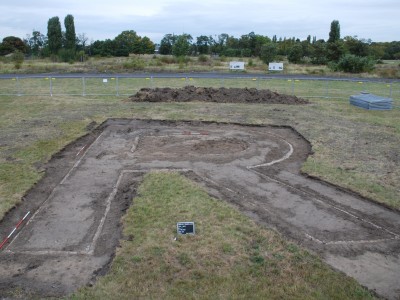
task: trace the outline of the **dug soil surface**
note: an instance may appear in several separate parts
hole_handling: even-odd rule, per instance
[[[152,171],[179,172],[202,185],[213,197],[229,202],[263,226],[276,229],[287,238],[317,253],[329,264],[355,278],[363,285],[390,299],[398,299],[400,292],[400,214],[330,185],[300,175],[300,167],[311,151],[310,144],[294,130],[288,127],[258,126],[245,126],[237,124],[140,120],[118,120],[108,121],[90,135],[78,140],[53,157],[46,167],[46,177],[27,194],[23,203],[8,214],[0,224],[0,237],[4,238],[29,210],[32,214],[0,253],[0,297],[31,297],[66,296],[83,285],[92,284],[96,277],[106,272],[120,240],[124,238],[121,233],[121,217],[130,204],[145,173]]]
[[[260,90],[253,88],[221,88],[203,87],[186,86],[186,87],[177,89],[169,88],[157,88],[153,89],[147,88],[143,88],[134,95],[130,97],[130,100],[136,102],[177,102],[198,101],[224,103],[254,103],[277,104],[299,105],[309,103],[307,100],[293,96],[281,94],[267,90]]]

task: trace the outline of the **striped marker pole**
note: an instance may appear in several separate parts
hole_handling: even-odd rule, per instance
[[[10,238],[14,233],[20,226],[23,222],[28,216],[30,213],[30,211],[28,211],[25,215],[17,224],[11,232],[3,241],[0,245],[0,250],[1,250],[3,246],[7,243]]]
[[[194,132],[188,131],[184,131],[183,130],[182,135],[208,135],[208,132],[206,131]]]

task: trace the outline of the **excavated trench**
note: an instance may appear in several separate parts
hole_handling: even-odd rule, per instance
[[[288,238],[316,252],[329,264],[355,278],[363,285],[385,297],[395,299],[399,296],[400,253],[400,214],[330,185],[301,175],[300,167],[311,151],[309,143],[294,130],[288,127],[260,126],[247,126],[236,124],[201,122],[180,122],[141,120],[111,119],[90,134],[69,145],[47,164],[45,177],[26,195],[22,204],[10,212],[0,224],[0,233],[3,238],[28,210],[32,212],[24,224],[10,240],[0,254],[0,295],[9,296],[17,287],[28,296],[65,296],[83,285],[93,283],[96,277],[106,273],[120,239],[122,240],[120,219],[129,206],[144,175],[151,170],[177,171],[204,186],[211,195],[233,204],[246,214],[267,227],[276,229]]]

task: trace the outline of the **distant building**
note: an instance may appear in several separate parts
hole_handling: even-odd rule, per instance
[[[155,47],[154,54],[159,54],[160,44],[155,44]]]

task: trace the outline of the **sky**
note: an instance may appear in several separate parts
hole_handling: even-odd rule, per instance
[[[125,30],[134,30],[141,36],[147,36],[154,42],[159,42],[165,34],[191,34],[193,38],[203,35],[216,37],[223,32],[236,37],[253,32],[264,36],[295,37],[304,40],[308,35],[327,40],[332,20],[338,20],[341,28],[341,37],[354,36],[371,40],[375,42],[400,41],[400,0],[394,0],[326,0],[273,0],[238,0],[187,0],[115,0],[111,1],[93,0],[70,0],[66,1],[44,0],[19,0],[17,1],[0,1],[0,41],[7,36],[15,36],[24,38],[35,29],[47,35],[47,22],[51,17],[58,16],[64,30],[64,17],[71,13],[74,17],[76,34],[85,34],[89,41],[112,39]]]

